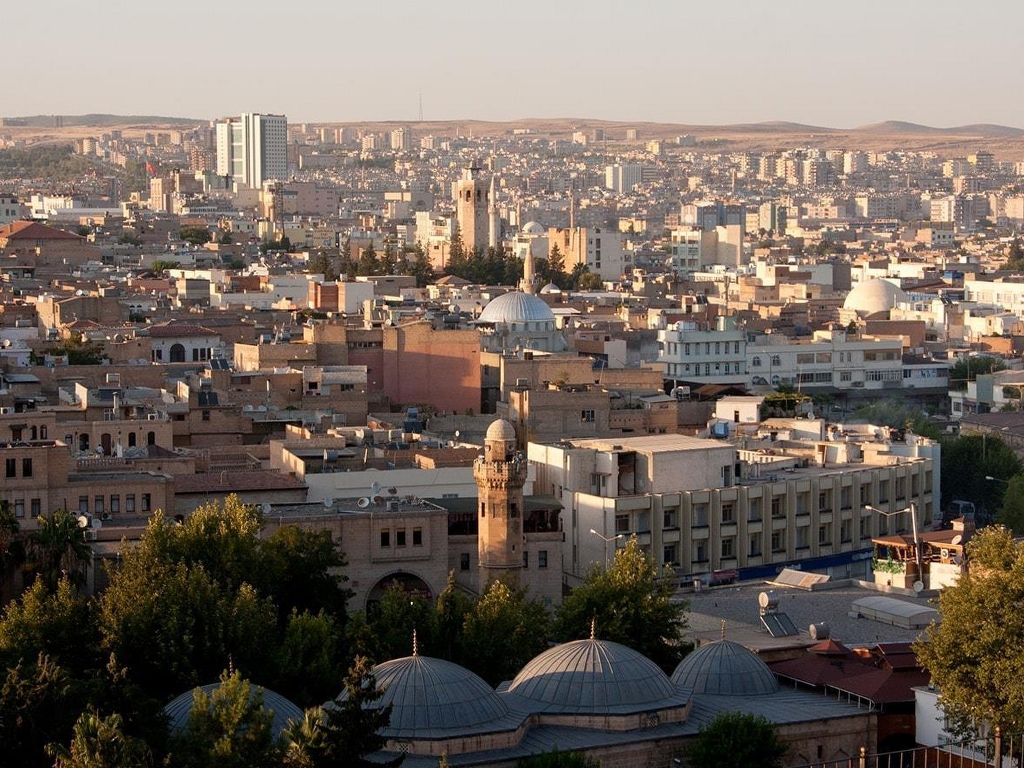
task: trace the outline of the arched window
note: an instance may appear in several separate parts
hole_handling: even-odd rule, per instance
[[[78,439],[80,451],[88,451],[90,443],[89,435],[87,433],[79,434],[79,439]]]
[[[752,367],[760,367],[761,365],[761,360],[759,356],[754,356],[752,359],[751,363]]]
[[[156,444],[155,437],[155,432],[149,431],[147,434],[147,445],[151,446]]]
[[[170,349],[170,362],[185,362],[185,348],[183,344],[179,343],[174,343]]]
[[[136,433],[132,432],[128,434],[128,447],[135,447],[137,444],[137,438]]]
[[[781,365],[781,359],[779,355],[772,355],[771,359],[771,363],[773,366],[777,366]]]
[[[30,427],[30,439],[34,441],[38,439],[37,434],[37,426],[34,425]]]

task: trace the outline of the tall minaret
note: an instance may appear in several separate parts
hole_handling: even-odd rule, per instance
[[[480,175],[481,168],[474,165],[463,171],[462,178],[455,184],[456,200],[456,214],[464,247],[471,253],[477,250],[483,250],[488,245],[488,215],[490,204],[487,187]]]
[[[532,247],[527,247],[523,262],[523,275],[520,286],[520,290],[531,295],[535,293],[535,265],[532,252]]]
[[[478,507],[479,519],[478,534],[479,592],[483,592],[491,581],[500,580],[511,586],[519,585],[523,562],[525,542],[522,521],[524,507],[523,490],[527,475],[527,465],[522,453],[518,452],[515,428],[508,420],[498,419],[491,424],[486,433],[483,454],[474,461],[474,475],[478,489]]]
[[[500,217],[497,204],[496,185],[496,177],[492,175],[490,181],[489,202],[488,206],[489,228],[489,237],[488,244],[490,248],[498,249],[500,242]]]

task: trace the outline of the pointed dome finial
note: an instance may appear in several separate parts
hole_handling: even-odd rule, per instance
[[[726,639],[726,620],[722,618],[721,623],[721,639],[724,640]]]
[[[590,639],[595,641],[596,637],[596,618],[592,618],[590,625]]]
[[[413,632],[412,654],[414,657],[418,656],[418,644],[417,631],[414,627]]]

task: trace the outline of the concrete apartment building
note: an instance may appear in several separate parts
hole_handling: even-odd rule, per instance
[[[528,457],[538,467],[534,491],[553,495],[563,503],[564,565],[568,584],[578,583],[593,566],[609,557],[611,544],[603,540],[636,535],[642,547],[659,562],[684,575],[733,568],[748,578],[770,576],[784,565],[799,563],[848,575],[866,572],[872,537],[889,530],[889,521],[863,509],[868,503],[894,512],[916,502],[921,528],[930,523],[938,503],[939,449],[934,442],[915,437],[902,444],[868,434],[842,436],[826,431],[824,421],[801,421],[762,425],[737,443],[675,435],[563,441],[552,444],[529,444]]]
[[[590,271],[598,275],[605,281],[615,281],[632,268],[623,247],[623,235],[615,231],[600,227],[575,227],[571,228],[548,228],[548,245],[549,251],[557,246],[564,259],[564,270],[569,273],[577,265],[586,265]]]
[[[236,185],[259,190],[267,180],[286,180],[288,176],[288,134],[287,118],[283,115],[245,113],[238,117],[227,118],[218,122],[216,128],[217,176],[227,177]]]

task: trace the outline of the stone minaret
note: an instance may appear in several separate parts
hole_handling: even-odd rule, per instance
[[[523,271],[523,275],[520,289],[524,292],[530,294],[535,294],[535,267],[532,250],[528,248],[524,256]]]
[[[521,575],[525,542],[522,521],[524,509],[523,489],[527,475],[526,459],[517,450],[515,428],[506,420],[498,419],[489,426],[484,443],[484,453],[474,462],[474,475],[478,489],[479,534],[478,538],[479,588],[481,594],[490,582],[497,579],[511,586],[518,586]]]
[[[480,176],[481,168],[474,165],[464,170],[462,178],[456,183],[456,214],[464,247],[470,253],[478,249],[487,248],[489,236],[489,223],[490,193],[484,179]]]

